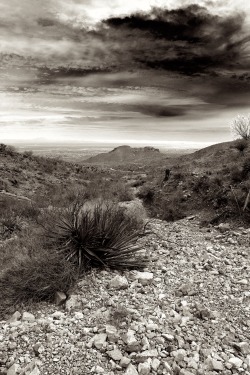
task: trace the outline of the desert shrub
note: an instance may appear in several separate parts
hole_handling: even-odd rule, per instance
[[[230,177],[232,182],[235,183],[239,183],[241,182],[243,178],[242,177],[242,171],[239,167],[234,165],[231,169]]]
[[[9,145],[1,144],[0,145],[0,154],[2,154],[6,156],[9,155],[9,156],[13,156],[17,154],[15,147]]]
[[[239,152],[243,154],[245,149],[248,148],[249,142],[245,139],[239,139],[235,142],[234,146],[236,150],[237,149]]]
[[[154,201],[155,193],[156,195],[155,187],[151,185],[147,184],[146,184],[142,186],[137,194],[138,198],[142,199],[145,204],[149,204],[153,202]]]
[[[244,179],[244,180],[248,178],[249,176],[250,178],[250,158],[248,158],[244,161],[242,169],[242,179]]]
[[[210,185],[209,181],[209,177],[207,176],[203,176],[196,178],[193,182],[193,191],[197,193],[204,193],[208,190]]]
[[[239,136],[243,139],[245,140],[249,140],[250,138],[250,115],[245,116],[243,115],[238,115],[237,117],[233,119],[231,126],[231,129],[234,135]]]
[[[76,265],[83,271],[91,267],[105,266],[112,268],[141,268],[145,266],[145,262],[140,256],[140,252],[141,248],[137,246],[138,235],[141,229],[139,223],[123,213],[123,209],[112,203],[101,201],[88,201],[86,202],[76,202],[67,209],[59,211],[55,210],[48,215],[45,219],[45,234],[48,241],[48,246]]]
[[[23,152],[23,157],[28,159],[32,158],[33,154],[33,151],[27,151],[27,150]]]
[[[54,296],[57,291],[61,291],[67,293],[77,280],[77,273],[75,268],[61,256],[55,253],[53,254],[40,249],[41,251],[36,256],[28,257],[14,261],[10,268],[6,269],[4,273],[0,275],[0,292],[1,296],[0,317],[3,317],[7,313],[14,311],[18,305],[30,302],[36,302],[44,300],[53,300]]]

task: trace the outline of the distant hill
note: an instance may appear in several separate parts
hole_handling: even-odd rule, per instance
[[[163,154],[158,149],[151,147],[135,148],[125,145],[114,148],[111,152],[105,153],[101,153],[95,156],[89,158],[84,162],[93,163],[118,163],[131,162],[135,163],[148,161],[159,160],[167,156]]]

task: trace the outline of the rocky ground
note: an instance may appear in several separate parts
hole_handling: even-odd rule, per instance
[[[66,304],[59,306],[44,304],[28,307],[23,313],[16,312],[9,321],[2,321],[0,332],[0,374],[16,375],[81,374],[127,375],[168,374],[190,375],[235,374],[250,374],[250,318],[249,261],[250,229],[240,228],[234,231],[222,224],[218,229],[200,228],[197,218],[190,218],[173,223],[168,223],[157,220],[151,220],[147,228],[149,233],[140,240],[151,260],[145,272],[127,271],[121,274],[115,271],[94,271],[85,277]]]

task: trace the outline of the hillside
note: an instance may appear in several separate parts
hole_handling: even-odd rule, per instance
[[[87,159],[85,162],[90,163],[115,163],[136,163],[140,162],[144,163],[162,159],[167,156],[163,154],[157,149],[152,147],[136,148],[124,145],[125,146],[120,146],[107,153],[102,153]]]

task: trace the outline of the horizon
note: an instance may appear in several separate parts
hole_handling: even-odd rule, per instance
[[[233,140],[229,125],[237,115],[250,113],[250,6],[239,0],[235,6],[234,1],[213,0],[209,1],[136,0],[132,3],[125,3],[120,0],[115,0],[112,5],[101,0],[55,0],[46,0],[35,10],[31,0],[24,0],[20,6],[16,0],[10,0],[5,4],[0,4],[0,57],[1,61],[0,76],[0,143],[33,143],[56,144],[69,143],[73,146],[77,143],[151,145],[158,144],[171,148],[188,148],[195,149],[222,142]]]

